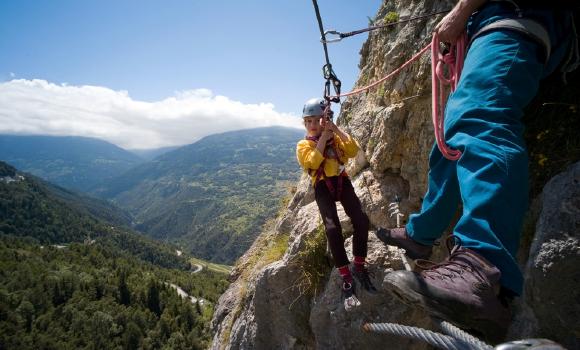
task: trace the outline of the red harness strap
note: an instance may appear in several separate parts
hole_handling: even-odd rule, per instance
[[[343,188],[343,177],[348,176],[344,168],[338,176],[336,189],[329,178],[325,176],[324,171],[324,166],[326,159],[336,159],[341,166],[345,165],[341,161],[333,140],[329,140],[326,146],[323,154],[324,158],[319,167],[316,171],[314,186],[318,183],[318,181],[324,177],[326,185],[329,191],[337,202],[340,200]],[[318,142],[319,138],[315,136],[307,136],[306,139],[310,141]]]

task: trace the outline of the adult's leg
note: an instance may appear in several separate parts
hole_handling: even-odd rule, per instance
[[[528,203],[528,183],[527,154],[523,138],[523,124],[521,120],[523,109],[536,94],[544,68],[541,59],[541,47],[529,38],[514,31],[495,31],[482,36],[474,41],[468,53],[459,85],[455,93],[450,96],[446,110],[445,131],[446,141],[452,148],[460,149],[463,153],[456,165],[456,174],[463,204],[463,213],[454,230],[454,235],[460,238],[463,246],[475,250],[500,269],[502,275],[500,283],[517,294],[521,293],[523,279],[515,258],[523,219]]]
[[[344,247],[344,240],[340,223],[337,212],[336,204],[333,196],[328,189],[326,183],[323,181],[319,181],[315,188],[315,197],[322,219],[325,229],[325,231],[330,248],[336,267],[340,267],[350,264]]]
[[[420,213],[411,215],[406,226],[408,235],[416,242],[426,245],[432,245],[449,225],[457,209],[460,200],[459,189],[456,172],[456,162],[445,159],[435,144],[429,158],[428,190],[423,200]]]

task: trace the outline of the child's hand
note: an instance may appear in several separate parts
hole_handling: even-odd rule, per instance
[[[333,131],[333,132],[337,132],[338,127],[336,125],[332,120],[328,120],[326,123],[326,129]]]
[[[334,136],[334,132],[328,128],[325,128],[322,133],[321,135],[321,139],[325,140],[323,141],[325,142],[333,138]]]

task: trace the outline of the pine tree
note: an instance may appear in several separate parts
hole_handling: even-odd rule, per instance
[[[130,305],[131,301],[131,294],[128,288],[126,281],[126,277],[127,273],[124,270],[119,273],[119,281],[118,285],[119,295],[119,303],[126,306]]]
[[[153,280],[152,279],[149,283],[147,297],[147,305],[149,309],[159,317],[161,314],[160,300],[159,291],[159,285]]]

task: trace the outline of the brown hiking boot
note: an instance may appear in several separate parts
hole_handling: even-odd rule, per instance
[[[432,315],[456,324],[462,328],[479,331],[490,341],[495,342],[502,341],[511,320],[511,313],[507,302],[502,302],[498,296],[500,288],[499,281],[501,274],[497,268],[484,258],[472,250],[456,245],[446,260],[439,265],[429,261],[417,261],[417,266],[424,270],[419,273],[406,271],[395,271],[386,275],[383,284],[384,288],[390,290],[407,304],[420,307]]]
[[[418,243],[408,236],[406,228],[403,227],[399,228],[388,229],[380,228],[375,233],[380,240],[386,244],[405,249],[405,254],[410,258],[414,260],[419,259],[428,259],[432,252],[432,246],[429,246]]]

